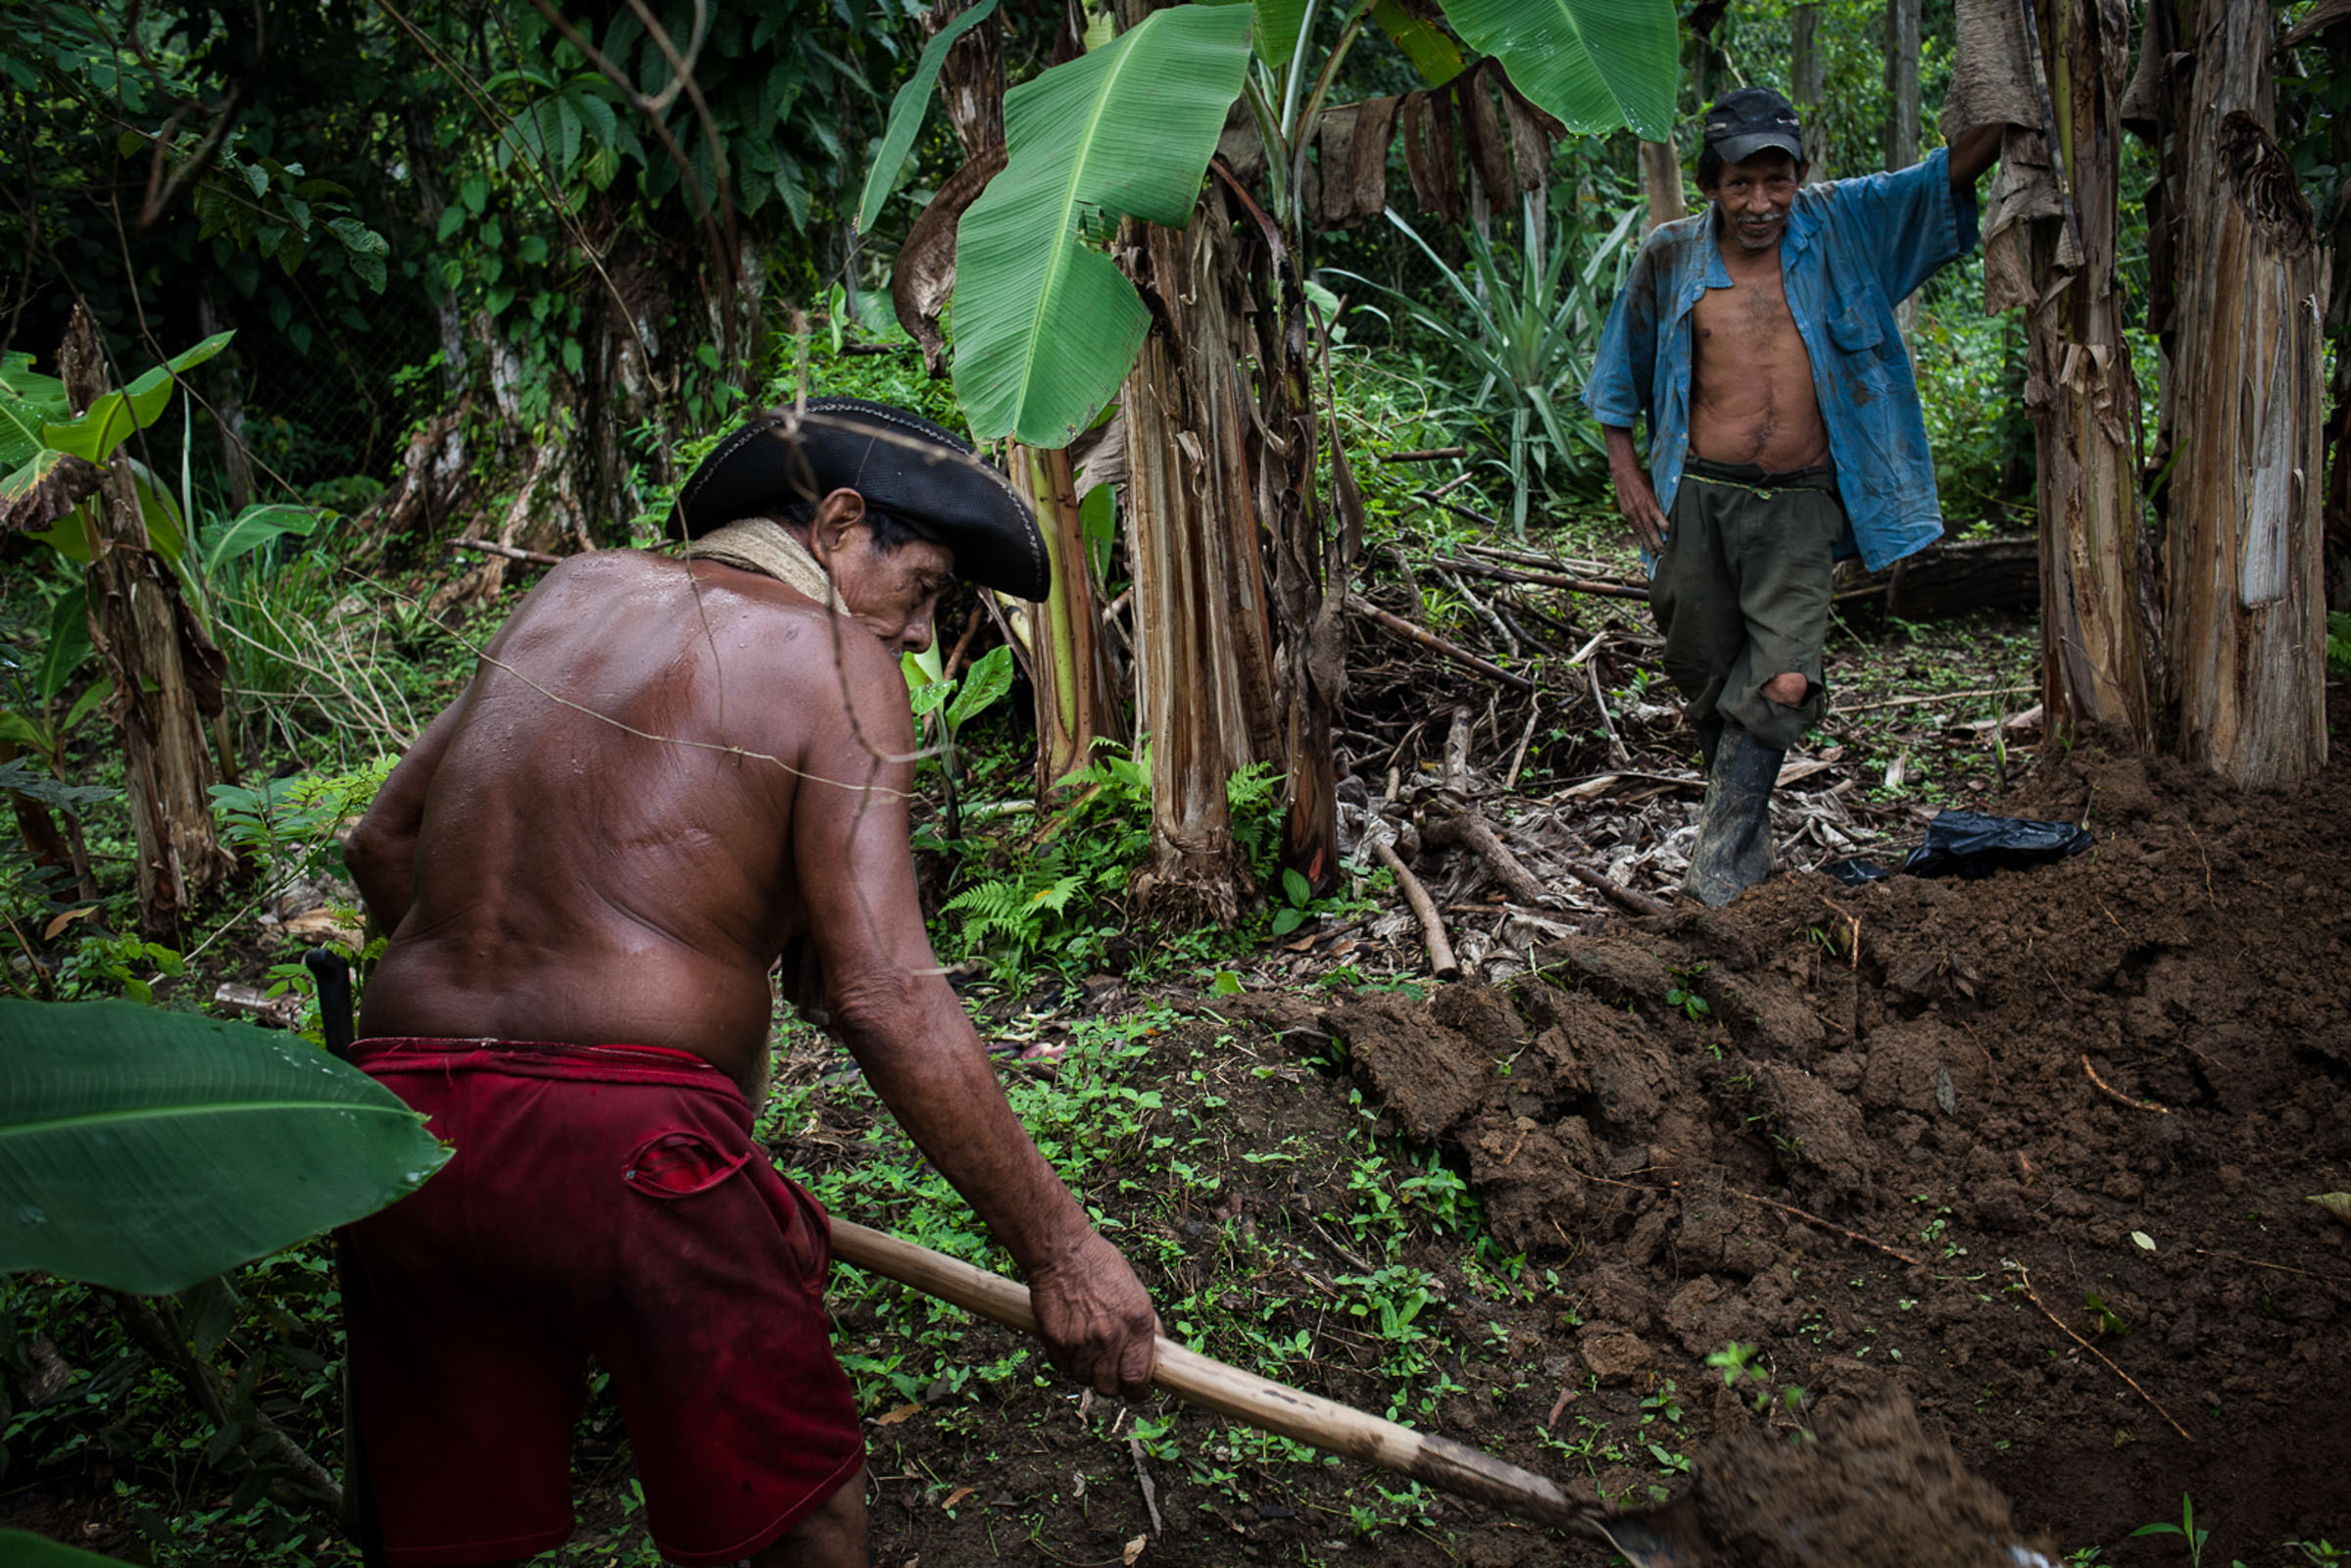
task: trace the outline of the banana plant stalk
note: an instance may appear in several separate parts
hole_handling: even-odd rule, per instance
[[[1038,733],[1038,794],[1041,802],[1066,779],[1090,766],[1096,738],[1116,732],[1100,637],[1100,619],[1090,570],[1084,520],[1066,449],[1031,447],[1014,443],[1010,465],[1016,487],[1032,503],[1051,558],[1052,585],[1049,599],[1036,611],[1030,648]]]

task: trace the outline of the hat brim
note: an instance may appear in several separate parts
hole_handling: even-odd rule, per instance
[[[1739,136],[1728,137],[1708,143],[1728,165],[1741,163],[1763,151],[1775,149],[1786,151],[1800,165],[1805,161],[1800,137],[1792,133],[1775,129]]]
[[[680,492],[667,525],[671,536],[690,540],[723,524],[848,488],[951,551],[958,574],[993,589],[1036,602],[1047,598],[1052,581],[1047,546],[1029,506],[1004,477],[941,427],[900,409],[858,398],[809,398],[802,407],[769,410],[734,431],[700,464]]]

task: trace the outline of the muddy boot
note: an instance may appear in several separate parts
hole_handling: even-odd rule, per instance
[[[1785,753],[1761,746],[1738,725],[1726,725],[1714,752],[1695,843],[1682,892],[1712,907],[1727,905],[1742,891],[1767,879],[1774,859],[1769,801]]]

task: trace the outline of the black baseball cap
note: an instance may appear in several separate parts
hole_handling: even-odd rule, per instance
[[[815,501],[837,488],[850,488],[955,554],[956,574],[1020,598],[1041,602],[1049,594],[1051,575],[1046,544],[1031,509],[1004,476],[944,428],[904,409],[848,396],[808,397],[804,407],[771,409],[741,426],[706,458],[683,487],[669,520],[670,535],[691,540],[723,523],[763,513],[796,499]]]
[[[1717,101],[1704,117],[1704,143],[1728,164],[1740,163],[1769,148],[1784,149],[1800,163],[1804,157],[1799,122],[1789,101],[1776,91],[1761,86],[1736,90]]]

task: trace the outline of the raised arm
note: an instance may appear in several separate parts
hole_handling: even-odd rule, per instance
[[[1949,181],[1954,193],[1965,193],[1971,190],[1977,179],[1996,162],[2000,154],[2005,126],[1997,122],[1973,127],[1949,145]]]
[[[827,667],[802,697],[810,729],[796,788],[793,855],[834,1027],[902,1126],[1006,1248],[1029,1282],[1043,1336],[1057,1366],[1104,1395],[1139,1396],[1149,1385],[1157,1322],[1148,1297],[1120,1253],[1096,1232],[1075,1198],[1044,1159],[1006,1102],[980,1039],[940,973],[921,917],[909,847],[906,795],[912,782],[913,730],[897,663],[877,640],[844,620],[835,635],[841,680]]]

